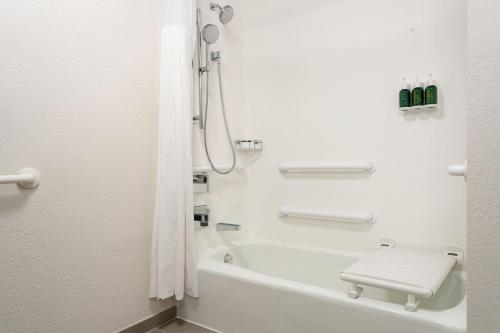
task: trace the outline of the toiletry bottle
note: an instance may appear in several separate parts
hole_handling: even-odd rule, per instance
[[[422,108],[424,104],[424,84],[419,79],[417,75],[417,78],[413,86],[412,95],[412,107],[418,109],[418,108]]]
[[[402,111],[406,111],[410,109],[411,107],[411,87],[409,83],[408,84],[405,77],[403,77],[402,85],[401,89],[399,93],[399,110]]]
[[[425,102],[426,106],[433,108],[433,107],[437,107],[438,101],[438,91],[437,84],[435,80],[433,80],[432,74],[429,74],[429,78],[427,82],[426,81],[425,94]]]

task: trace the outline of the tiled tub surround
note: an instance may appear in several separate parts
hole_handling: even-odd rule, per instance
[[[466,300],[465,291],[466,273],[461,271],[453,271],[443,284],[436,297],[423,301],[417,312],[410,313],[402,309],[407,295],[367,287],[360,299],[354,300],[347,297],[350,285],[339,280],[339,272],[363,255],[302,247],[294,247],[282,244],[244,241],[235,243],[231,246],[221,246],[202,259],[199,266],[200,299],[187,298],[179,307],[179,317],[183,318],[226,333],[300,333],[307,332],[314,333],[345,332],[400,333],[403,326],[406,333],[464,333],[466,329]],[[232,257],[232,264],[224,263],[224,258],[229,253]]]

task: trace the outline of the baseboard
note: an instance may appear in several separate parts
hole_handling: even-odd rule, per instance
[[[200,324],[184,318],[178,316],[177,319],[187,322],[192,324],[206,329],[215,333],[224,333],[213,328]]]
[[[118,333],[144,333],[168,322],[175,320],[177,317],[177,308],[178,307],[174,306],[150,317],[117,332]]]

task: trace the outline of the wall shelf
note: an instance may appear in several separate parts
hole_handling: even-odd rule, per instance
[[[400,108],[399,111],[404,112],[409,112],[426,111],[430,111],[435,110],[439,108],[439,104],[434,104],[436,105],[427,105],[417,106],[406,108]]]

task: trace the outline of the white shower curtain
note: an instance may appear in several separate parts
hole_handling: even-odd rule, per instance
[[[153,234],[151,269],[150,298],[165,299],[175,295],[177,300],[182,300],[185,293],[194,297],[198,296],[197,266],[193,217],[192,162],[191,144],[192,140],[193,84],[192,62],[196,35],[195,29],[196,7],[195,0],[164,0],[164,19],[162,31],[162,40],[159,124],[159,142],[157,168],[156,199]]]

